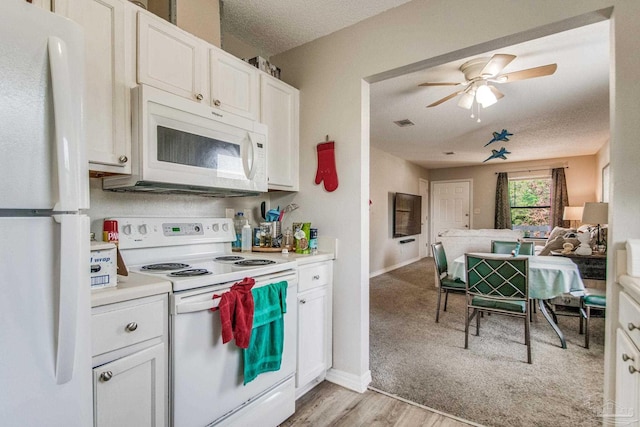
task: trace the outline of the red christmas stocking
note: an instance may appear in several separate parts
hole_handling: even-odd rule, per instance
[[[338,188],[338,179],[335,161],[334,141],[329,142],[321,143],[317,145],[318,164],[315,182],[316,184],[320,184],[320,182],[324,181],[324,187],[326,191],[331,192]]]

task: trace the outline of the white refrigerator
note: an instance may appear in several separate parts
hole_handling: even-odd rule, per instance
[[[83,81],[83,36],[81,28],[72,22],[21,0],[1,0],[0,6],[0,345],[0,424],[8,426],[91,426],[93,421],[90,340],[89,221],[82,211],[89,206],[87,161],[84,152],[82,105]]]

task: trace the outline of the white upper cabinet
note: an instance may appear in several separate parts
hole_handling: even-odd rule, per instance
[[[85,132],[87,144],[87,155],[90,163],[89,167],[93,172],[131,173],[130,159],[131,147],[130,109],[129,102],[131,77],[127,77],[125,55],[131,48],[126,44],[133,36],[125,22],[128,17],[125,13],[125,0],[55,0],[54,11],[80,24],[85,29],[85,94],[84,98],[85,112]]]
[[[211,105],[228,112],[255,120],[258,120],[259,93],[258,70],[247,63],[217,48],[210,48],[209,53],[210,66],[209,70],[211,94]]]
[[[268,126],[268,178],[269,189],[275,190],[298,191],[299,185],[299,91],[283,82],[264,73],[260,73],[260,121]]]
[[[206,43],[173,25],[148,13],[138,12],[138,81],[189,99],[208,103],[209,99],[206,75]]]

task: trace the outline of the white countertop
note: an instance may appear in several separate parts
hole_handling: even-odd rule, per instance
[[[91,290],[91,301],[92,307],[100,306],[154,295],[171,292],[172,289],[171,282],[154,277],[140,274],[130,271],[128,276],[122,276],[118,275],[118,283],[116,287]]]
[[[112,288],[96,289],[91,291],[91,302],[93,307],[125,301],[165,293],[170,293],[172,290],[171,282],[166,280],[133,272],[129,272],[129,276],[122,276],[118,275],[118,285]],[[330,252],[319,252],[315,255],[294,253],[284,254],[277,252],[252,252],[253,257],[257,255],[266,259],[283,259],[296,262],[298,266],[335,259],[334,253]]]

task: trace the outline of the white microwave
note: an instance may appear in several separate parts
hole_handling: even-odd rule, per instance
[[[146,85],[140,85],[132,90],[132,174],[125,176],[112,176],[103,178],[103,189],[117,191],[138,191],[164,193],[194,194],[219,197],[255,195],[267,191],[267,127],[260,123],[215,109]]]

